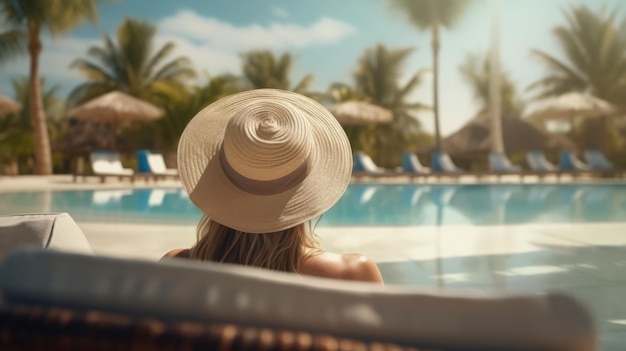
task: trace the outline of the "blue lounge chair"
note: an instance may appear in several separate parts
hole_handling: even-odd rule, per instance
[[[353,154],[353,172],[362,173],[383,173],[385,172],[384,168],[378,167],[374,162],[369,155],[361,151],[358,151]]]
[[[138,150],[136,154],[137,156],[137,165],[139,173],[148,173],[153,175],[156,177],[166,177],[168,176],[177,177],[178,173],[177,169],[171,168],[167,168],[162,154],[149,151],[150,150]]]
[[[505,154],[501,152],[491,152],[488,157],[489,165],[491,171],[501,173],[513,172],[517,172],[521,171],[521,166],[513,165]]]
[[[602,152],[596,149],[588,149],[584,151],[584,157],[591,169],[598,170],[613,170],[614,166],[612,162],[608,160]]]
[[[460,173],[464,171],[463,169],[456,166],[453,162],[448,154],[442,152],[436,151],[432,153],[431,164],[431,168],[433,172],[446,173]]]
[[[423,166],[416,155],[411,152],[403,152],[403,161],[402,166],[403,172],[409,173],[420,174],[429,174],[431,170],[427,167]]]
[[[562,150],[559,156],[559,166],[560,170],[565,171],[587,171],[591,169],[589,165],[586,164],[579,160],[575,153],[569,150]]]
[[[546,159],[544,153],[538,150],[527,152],[526,157],[530,169],[536,172],[554,172],[559,171],[557,167]]]

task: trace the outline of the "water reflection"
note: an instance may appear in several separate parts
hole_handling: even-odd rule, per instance
[[[464,184],[351,184],[338,203],[322,216],[320,225],[347,226],[405,226],[428,225],[483,225],[537,223],[620,222],[626,221],[626,184]],[[107,189],[72,191],[6,193],[0,195],[0,214],[36,212],[69,212],[76,219],[83,220],[194,224],[201,214],[190,201],[185,191],[179,188],[156,188],[151,189]]]
[[[427,185],[423,184],[353,184],[339,201],[322,219],[322,223],[336,225],[399,225],[403,226],[424,225],[488,225],[501,224],[592,222],[597,221],[626,221],[626,184],[518,184]]]

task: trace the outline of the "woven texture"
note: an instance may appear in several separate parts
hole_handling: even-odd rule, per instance
[[[147,351],[182,350],[329,350],[376,350],[413,351],[425,350],[381,342],[367,342],[324,334],[314,334],[306,332],[247,327],[230,324],[209,324],[189,322],[179,322],[168,324],[155,319],[133,319],[127,316],[96,311],[78,313],[68,309],[20,306],[0,309],[0,349],[13,351],[22,350],[138,350]]]

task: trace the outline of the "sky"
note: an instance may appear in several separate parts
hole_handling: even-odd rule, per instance
[[[402,14],[392,10],[387,0],[177,0],[119,0],[100,4],[97,24],[83,24],[60,36],[52,37],[46,33],[42,35],[44,48],[40,69],[48,84],[60,84],[62,97],[86,79],[68,66],[77,58],[87,58],[88,47],[102,45],[104,34],[114,36],[116,27],[127,17],[146,20],[158,26],[157,47],[168,41],[176,42],[176,51],[171,57],[187,56],[198,70],[213,75],[241,72],[240,53],[255,49],[268,49],[278,54],[289,52],[295,55],[292,83],[297,82],[307,74],[314,75],[313,91],[325,91],[334,82],[352,83],[354,69],[364,51],[382,43],[389,49],[414,48],[403,68],[403,82],[420,70],[431,68],[430,32],[422,32],[411,26]],[[618,9],[618,19],[624,19],[626,12],[626,1],[619,0],[475,0],[452,29],[443,29],[441,34],[439,99],[441,132],[444,137],[461,128],[479,109],[470,89],[459,72],[459,67],[466,59],[468,54],[485,54],[490,47],[494,13],[498,15],[499,29],[499,52],[502,69],[507,72],[525,98],[530,97],[526,88],[546,72],[540,62],[531,55],[531,49],[538,49],[562,58],[558,44],[551,32],[554,26],[566,24],[564,13],[571,7],[583,4],[597,11],[604,7]],[[28,74],[28,57],[24,56],[0,66],[0,94],[15,98],[11,79]],[[428,74],[410,101],[432,105],[432,74]],[[416,116],[427,131],[434,131],[432,112],[421,112]],[[0,23],[0,32],[7,24]]]

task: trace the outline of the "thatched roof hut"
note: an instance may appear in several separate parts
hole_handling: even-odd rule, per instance
[[[501,120],[503,141],[505,152],[509,154],[525,153],[534,150],[541,150],[547,152],[557,152],[563,149],[577,150],[575,144],[565,137],[557,134],[548,133],[540,130],[524,120],[519,118],[503,116]],[[460,129],[443,140],[442,146],[443,150],[451,155],[456,155],[472,158],[472,156],[482,156],[490,152],[492,143],[491,138],[492,121],[487,114],[480,114],[472,119]]]
[[[91,151],[101,149],[111,149],[122,152],[127,152],[132,151],[129,141],[122,136],[115,133],[114,126],[110,124],[87,121],[81,121],[74,119],[70,119],[68,123],[68,127],[63,136],[56,141],[52,146],[52,150],[62,152],[69,156],[83,156],[88,155]]]

